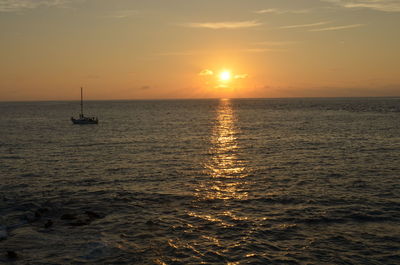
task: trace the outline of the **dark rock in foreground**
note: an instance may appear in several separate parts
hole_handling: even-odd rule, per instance
[[[16,259],[18,256],[16,252],[14,251],[9,250],[8,252],[7,250],[7,258],[10,259]]]

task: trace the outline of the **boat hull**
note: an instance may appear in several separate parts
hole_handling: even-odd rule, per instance
[[[90,118],[81,118],[77,119],[71,118],[72,123],[75,124],[81,125],[92,124],[98,124],[98,119]]]

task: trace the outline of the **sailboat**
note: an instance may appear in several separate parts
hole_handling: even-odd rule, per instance
[[[83,113],[83,89],[81,86],[81,111],[79,115],[79,118],[75,119],[74,117],[71,117],[71,120],[73,124],[98,124],[98,118],[96,117],[85,117]]]

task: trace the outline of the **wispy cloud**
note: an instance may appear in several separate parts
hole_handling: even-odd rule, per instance
[[[207,76],[214,75],[214,72],[212,70],[208,69],[206,69],[202,70],[199,74],[201,76]]]
[[[327,28],[310,29],[309,31],[313,32],[326,31],[332,31],[348,29],[361,27],[366,25],[364,24],[353,24],[349,25],[339,26],[325,27]]]
[[[16,12],[28,9],[32,9],[40,7],[62,6],[67,3],[71,1],[67,0],[0,0],[0,12]]]
[[[313,10],[311,9],[305,9],[293,10],[289,10],[273,8],[269,8],[267,9],[263,9],[255,11],[254,12],[254,13],[259,14],[289,14],[287,13],[296,14],[304,14],[309,13]]]
[[[136,10],[119,10],[111,12],[104,16],[104,18],[114,18],[119,19],[131,17],[137,15],[139,12]]]
[[[279,10],[278,9],[274,9],[270,8],[271,9],[265,9],[254,11],[254,13],[261,14],[275,13],[279,13]]]
[[[288,50],[284,49],[267,48],[248,48],[250,49],[245,49],[237,50],[237,52],[244,53],[257,53],[274,52],[285,52]]]
[[[346,8],[364,8],[371,9],[379,11],[388,12],[400,12],[400,1],[398,0],[322,0],[322,1],[336,4]]]
[[[138,88],[141,90],[150,90],[151,88],[152,87],[148,85],[144,85]]]
[[[209,53],[206,51],[202,51],[188,50],[186,51],[172,51],[157,53],[153,55],[160,56],[192,56],[204,54],[205,55]]]
[[[232,77],[235,79],[246,79],[248,76],[248,74],[237,74]]]
[[[300,42],[296,41],[264,41],[262,42],[254,42],[253,44],[255,45],[271,47],[283,46],[287,46],[292,45]]]
[[[194,28],[219,29],[234,29],[249,28],[261,26],[263,24],[256,21],[239,21],[235,22],[233,21],[231,22],[213,22],[193,23],[187,23],[182,25],[184,26]]]
[[[189,56],[210,55],[215,54],[215,50],[210,51],[206,50],[188,50],[186,51],[178,51],[164,52],[153,54],[156,56]],[[222,50],[225,52],[238,54],[236,53],[257,53],[278,52],[286,52],[289,50],[280,48],[260,47],[262,48],[255,48],[233,49],[228,49]],[[210,72],[204,72],[203,75],[206,75]]]
[[[330,23],[329,21],[324,21],[320,22],[307,24],[300,24],[294,25],[282,26],[279,28],[283,29],[287,29],[302,28],[312,27],[324,25]]]

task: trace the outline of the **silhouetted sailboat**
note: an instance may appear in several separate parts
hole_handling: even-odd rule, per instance
[[[75,119],[74,117],[71,117],[71,120],[73,124],[98,124],[98,118],[96,117],[85,117],[83,113],[83,89],[81,86],[81,111],[79,115],[79,118]]]

